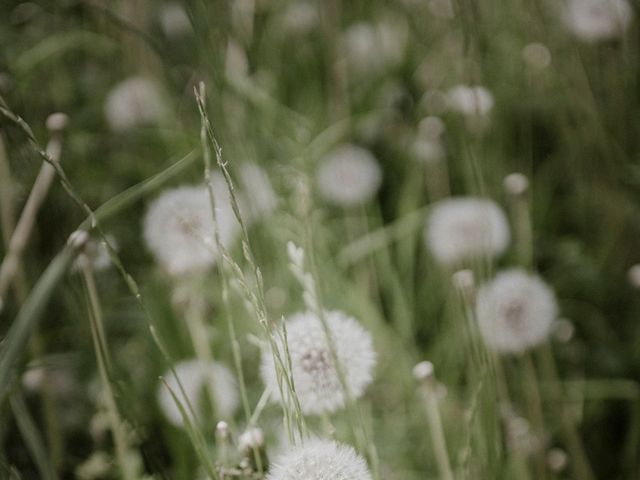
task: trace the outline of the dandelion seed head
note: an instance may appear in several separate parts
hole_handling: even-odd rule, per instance
[[[262,429],[256,427],[252,427],[241,434],[238,439],[238,446],[239,450],[244,452],[249,451],[255,448],[259,448],[263,446],[265,441],[264,436]]]
[[[551,471],[557,473],[562,472],[568,465],[569,461],[568,456],[565,451],[559,448],[553,448],[548,451],[547,457],[547,463]]]
[[[640,264],[636,264],[632,266],[631,266],[628,271],[628,279],[631,286],[635,288],[640,289]]]
[[[419,135],[414,140],[411,146],[411,149],[416,160],[417,160],[421,163],[428,165],[441,161],[445,158],[445,150],[440,140],[436,138],[432,139]]]
[[[501,353],[520,353],[541,343],[549,336],[558,311],[555,295],[549,286],[537,276],[520,269],[511,269],[500,273],[490,282],[479,289],[476,300],[476,312],[480,333],[488,346]]]
[[[421,120],[418,127],[420,135],[428,139],[433,140],[439,139],[445,130],[445,125],[441,118],[434,116],[427,116]]]
[[[629,27],[633,18],[633,10],[626,0],[568,0],[563,13],[563,20],[568,29],[578,38],[586,42],[595,42],[614,39],[623,35]]]
[[[406,25],[398,21],[392,22],[386,21],[377,23],[360,22],[350,25],[342,36],[341,41],[347,64],[355,76],[363,78],[369,78],[373,75],[377,75],[399,64],[405,52],[408,35]]]
[[[104,109],[107,122],[110,128],[116,132],[122,132],[138,126],[156,123],[168,116],[168,109],[160,90],[152,80],[136,76],[127,79],[116,85],[107,96]]]
[[[87,242],[81,255],[78,256],[74,261],[72,265],[72,271],[76,272],[82,269],[82,262],[88,261],[94,271],[102,271],[107,269],[112,265],[110,253],[105,240],[101,239],[90,238]],[[107,235],[107,239],[112,248],[116,251],[118,250],[118,243],[112,235]]]
[[[270,180],[264,169],[256,164],[247,162],[240,166],[240,181],[244,191],[244,197],[246,201],[243,206],[246,211],[246,217],[251,220],[259,219],[268,217],[277,208],[278,199]]]
[[[168,385],[178,399],[191,420],[193,420],[189,407],[190,403],[198,419],[204,412],[204,399],[210,389],[213,393],[216,413],[219,417],[228,418],[232,416],[239,404],[238,392],[235,380],[229,369],[223,365],[215,362],[203,363],[198,360],[190,360],[177,363],[174,367],[176,376],[170,369],[163,376],[167,385],[161,382],[158,388],[157,395],[160,408],[168,421],[175,426],[180,427],[184,425],[182,414],[171,393],[167,386]]]
[[[294,448],[277,459],[267,476],[267,480],[371,480],[372,478],[364,459],[356,453],[354,449],[350,446],[327,440],[315,440]]]
[[[550,66],[551,62],[551,54],[548,48],[544,44],[535,42],[526,45],[522,51],[522,56],[527,65],[537,70],[542,70]]]
[[[149,249],[159,263],[172,275],[179,275],[208,269],[216,262],[217,251],[211,205],[208,189],[203,186],[183,186],[164,191],[151,204],[144,219],[144,239]],[[226,183],[220,175],[214,175],[212,181],[216,210],[216,217],[221,243],[228,248],[237,236],[239,229],[228,197]]]
[[[59,132],[65,129],[68,123],[69,119],[67,115],[61,112],[57,112],[52,114],[47,117],[46,122],[46,128],[51,132]]]
[[[334,412],[344,407],[345,397],[342,385],[332,359],[332,354],[321,321],[314,313],[306,312],[292,315],[286,322],[288,348],[291,358],[291,366],[295,389],[303,413],[314,415]],[[346,384],[353,398],[360,398],[371,381],[376,358],[371,336],[355,319],[340,311],[329,311],[324,315]],[[271,351],[267,349],[262,354],[261,373],[266,386],[274,392],[279,392],[275,367]],[[282,342],[278,338],[277,343],[281,352],[285,351]]]
[[[292,35],[304,35],[310,32],[316,28],[319,22],[318,11],[314,3],[307,0],[298,0],[289,4],[283,14],[281,20],[282,27],[285,32]]]
[[[434,377],[434,366],[431,362],[427,361],[422,361],[414,366],[413,371],[412,370],[413,375],[416,380],[423,381],[431,379]]]
[[[434,257],[441,263],[450,265],[477,257],[486,256],[492,257],[501,254],[508,246],[510,239],[509,226],[505,215],[501,208],[491,200],[471,197],[459,197],[441,201],[435,205],[430,214],[426,225],[425,236],[426,242]]]
[[[160,11],[160,26],[167,37],[179,37],[191,32],[191,23],[187,13],[184,9],[183,6],[176,2],[171,2],[163,5]]]
[[[355,145],[350,144],[339,147],[322,160],[317,172],[317,183],[320,194],[328,201],[337,205],[348,207],[359,205],[368,202],[375,196],[382,182],[382,172],[375,157],[368,150]]]
[[[573,322],[571,320],[564,318],[560,318],[553,323],[552,328],[553,338],[557,341],[561,343],[567,343],[574,337],[575,329]]]
[[[485,116],[489,114],[494,105],[494,99],[492,94],[489,90],[482,86],[457,85],[447,92],[447,102],[449,109],[467,116]]]
[[[515,196],[519,196],[523,195],[527,192],[529,185],[529,181],[527,177],[523,174],[519,173],[511,173],[504,178],[503,184],[506,192],[511,195]]]

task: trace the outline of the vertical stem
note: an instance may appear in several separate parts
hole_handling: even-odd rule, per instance
[[[6,255],[0,266],[0,308],[2,304],[4,296],[19,270],[21,257],[32,231],[38,212],[46,197],[56,172],[54,167],[48,163],[43,163],[16,226],[11,237]],[[54,134],[47,147],[47,153],[54,163],[59,162],[62,145],[61,135]]]
[[[554,404],[558,406],[557,413],[559,417],[560,424],[563,437],[571,457],[575,478],[578,480],[595,480],[595,476],[588,460],[582,441],[570,412],[567,411],[564,401],[562,387],[559,380],[557,371],[550,344],[546,343],[540,349],[540,358],[544,373],[548,379],[552,397]]]
[[[325,54],[326,58],[328,75],[327,79],[329,94],[329,116],[331,120],[335,121],[347,118],[349,114],[348,83],[345,61],[340,56],[338,41],[340,33],[341,15],[341,0],[318,0],[317,4],[320,12],[325,43]]]
[[[2,229],[5,252],[9,252],[11,240],[15,230],[15,221],[13,209],[13,187],[11,170],[3,139],[2,131],[0,129],[0,225]],[[54,401],[51,395],[49,382],[45,380],[42,386],[42,413],[45,425],[45,433],[53,468],[57,471],[61,465],[64,454],[64,441],[56,414]],[[18,259],[14,278],[12,284],[18,304],[22,305],[28,294],[28,286],[22,262]],[[44,350],[42,339],[36,332],[30,342],[31,355],[35,358],[40,357]],[[0,298],[0,312],[3,310],[2,302]]]
[[[546,445],[542,405],[535,367],[530,352],[526,352],[522,358],[523,368],[523,376],[525,387],[530,420],[534,428],[536,439],[541,442],[540,447],[537,452],[535,465],[536,471],[536,478],[542,480],[546,478]]]
[[[421,389],[431,437],[435,455],[436,461],[440,475],[440,480],[453,480],[454,478],[446,446],[446,442],[439,409],[434,379],[431,378],[424,381]]]
[[[137,480],[131,462],[127,460],[128,448],[124,424],[119,414],[113,391],[111,387],[104,348],[106,344],[101,340],[99,332],[104,332],[101,306],[90,260],[86,257],[80,264],[90,309],[89,314],[92,338],[96,355],[97,364],[105,398],[108,418],[113,437],[118,465],[124,480]]]

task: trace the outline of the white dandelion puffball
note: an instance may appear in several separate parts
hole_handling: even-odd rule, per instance
[[[327,440],[316,440],[299,447],[295,447],[278,458],[274,463],[267,476],[267,480],[371,480],[372,478],[365,461],[351,446]]]
[[[521,269],[512,269],[500,273],[489,283],[479,289],[476,301],[476,314],[480,332],[487,346],[501,353],[519,353],[539,344],[549,336],[558,312],[557,302],[553,291],[542,279]]]
[[[494,105],[494,99],[492,93],[484,87],[480,86],[475,86],[459,85],[450,89],[447,93],[447,105],[452,110],[467,116],[485,116],[489,114]]]
[[[240,182],[244,191],[245,209],[246,217],[252,220],[268,217],[277,208],[278,199],[270,180],[265,170],[256,164],[247,162],[241,165],[240,170]]]
[[[318,26],[319,22],[318,10],[313,2],[308,0],[298,0],[288,4],[281,18],[281,26],[283,31],[293,36],[301,36],[312,31]]]
[[[161,7],[159,17],[161,27],[167,37],[179,37],[191,32],[191,22],[188,15],[183,6],[176,2],[172,2],[166,4]]]
[[[348,144],[337,148],[322,160],[317,172],[317,182],[320,194],[326,200],[334,204],[346,207],[356,206],[368,202],[375,196],[382,182],[382,172],[376,159],[371,152],[361,147],[352,144]]]
[[[163,376],[167,384],[161,382],[158,388],[157,395],[159,405],[167,420],[176,427],[181,427],[185,424],[182,414],[171,393],[173,392],[193,422],[189,404],[197,416],[202,416],[204,407],[204,401],[211,390],[214,399],[216,415],[221,418],[231,418],[239,404],[237,387],[234,377],[228,368],[221,364],[214,362],[207,364],[194,359],[177,363],[174,367],[175,375],[170,369]]]
[[[162,192],[151,204],[144,219],[144,237],[146,244],[157,260],[170,275],[178,275],[205,270],[214,264],[218,254],[215,240],[213,218],[208,190],[205,186],[183,186]],[[230,202],[225,181],[219,175],[215,175],[212,180],[216,210],[216,217],[221,243],[228,248],[236,238],[239,230]]]
[[[416,160],[427,165],[442,161],[445,157],[445,151],[444,147],[439,139],[429,139],[422,135],[416,137],[411,145],[411,150]]]
[[[110,128],[116,132],[123,132],[137,126],[157,123],[168,116],[168,108],[162,95],[155,82],[147,78],[135,76],[127,79],[116,85],[108,95],[105,104],[105,117]]]
[[[425,233],[425,239],[428,246],[435,259],[441,263],[450,265],[475,258],[485,256],[495,257],[504,252],[510,242],[510,231],[506,216],[501,208],[493,201],[486,199],[471,197],[454,197],[435,204],[428,218]]]
[[[341,37],[341,45],[347,65],[353,74],[364,79],[396,66],[401,62],[405,52],[408,35],[406,25],[398,21],[387,21],[378,23],[358,22],[348,27]]]
[[[563,19],[566,26],[575,36],[584,41],[591,42],[614,39],[623,35],[630,25],[633,18],[633,11],[627,0],[568,0],[564,12]]]
[[[345,399],[343,387],[333,363],[332,354],[321,321],[314,313],[306,312],[292,315],[286,322],[287,341],[295,390],[303,413],[314,415],[334,412],[345,406]],[[355,319],[340,311],[330,311],[325,314],[326,323],[330,332],[334,349],[351,396],[355,398],[360,398],[372,380],[372,374],[376,361],[376,357],[371,336]],[[272,352],[266,348],[262,353],[261,372],[264,383],[275,395],[279,395],[277,377]],[[286,352],[281,340],[277,339],[276,343],[282,356]],[[284,395],[289,393],[286,389]]]

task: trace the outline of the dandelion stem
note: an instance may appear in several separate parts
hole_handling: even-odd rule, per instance
[[[536,470],[536,478],[542,480],[546,478],[546,457],[544,421],[543,415],[542,406],[535,367],[530,352],[526,352],[522,358],[523,372],[523,378],[525,386],[529,416],[534,428],[535,437],[535,441],[540,443],[536,445],[537,451],[535,466]]]
[[[11,238],[7,253],[0,267],[0,306],[5,295],[15,276],[20,271],[20,263],[22,254],[31,235],[37,214],[45,199],[56,173],[54,167],[48,163],[43,163],[35,181]],[[61,135],[54,133],[47,147],[47,154],[54,163],[59,162],[62,145]]]
[[[106,347],[105,339],[101,338],[100,332],[104,332],[102,311],[91,263],[88,258],[80,264],[88,301],[91,330],[99,373],[104,393],[108,418],[114,441],[116,458],[123,478],[127,480],[136,480],[136,474],[131,462],[127,460],[128,444],[126,437],[125,424],[119,414],[117,405],[109,378]]]
[[[423,381],[421,387],[421,395],[424,401],[424,405],[437,464],[441,480],[453,480],[454,478],[447,450],[445,437],[438,402],[434,378],[428,378]]]
[[[572,463],[574,470],[575,478],[579,480],[596,480],[594,474],[590,465],[580,436],[578,432],[573,418],[571,412],[567,410],[564,400],[564,394],[559,379],[551,347],[548,343],[544,343],[539,350],[540,359],[545,377],[549,379],[549,386],[551,389],[552,400],[554,404],[558,406],[557,412],[563,437],[572,459]]]

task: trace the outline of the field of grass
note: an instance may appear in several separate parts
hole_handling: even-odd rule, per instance
[[[557,480],[640,479],[640,33],[637,3],[631,0],[232,0],[45,0],[30,2],[0,0],[0,479],[236,480]]]

